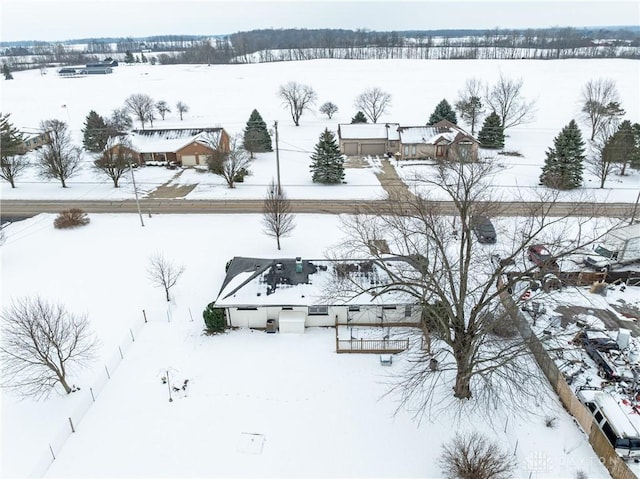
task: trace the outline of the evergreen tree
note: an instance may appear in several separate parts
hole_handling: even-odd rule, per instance
[[[314,152],[311,156],[312,162],[311,168],[313,182],[329,184],[341,183],[344,178],[344,158],[341,153],[334,134],[327,129],[320,135],[319,141],[315,147]]]
[[[505,140],[504,129],[499,115],[494,111],[486,118],[478,135],[478,139],[483,147],[488,148],[503,148]]]
[[[630,159],[629,158],[631,168],[640,169],[640,124],[635,122],[632,126],[632,130],[634,137],[634,144],[635,146],[634,151]]]
[[[629,120],[625,120],[619,126],[617,130],[607,141],[602,151],[603,160],[612,163],[616,163],[620,165],[620,174],[625,176],[626,170],[627,163],[633,162],[634,157],[639,156],[638,147],[634,133],[633,126]]]
[[[84,128],[82,129],[83,135],[83,145],[86,150],[93,152],[101,152],[107,143],[110,133],[110,129],[102,116],[101,116],[91,109],[85,120]]]
[[[433,125],[444,119],[454,124],[457,124],[457,120],[456,113],[448,102],[444,98],[436,107],[434,111],[431,115],[427,124],[428,125]]]
[[[21,155],[22,151],[23,135],[17,130],[9,120],[10,114],[0,114],[0,177],[10,183],[12,188],[15,188],[15,180],[27,167],[29,163],[25,156]]]
[[[351,121],[352,124],[361,123],[367,123],[367,119],[365,115],[362,111],[358,111]]]
[[[141,62],[143,63],[147,63],[148,61],[147,57],[145,56],[143,52],[142,51],[140,58]]]
[[[574,119],[554,138],[554,147],[547,150],[545,162],[540,178],[540,182],[549,187],[560,189],[571,189],[579,187],[582,182],[583,161],[585,157],[585,145],[580,131]]]
[[[10,68],[7,63],[3,63],[2,72],[5,78],[5,80],[12,80],[13,78]]]
[[[131,51],[127,50],[125,53],[125,55],[124,59],[125,63],[130,64],[135,62],[135,59]]]
[[[271,139],[266,124],[258,111],[254,109],[251,114],[249,119],[246,124],[243,140],[245,150],[250,152],[252,159],[255,152],[268,152],[272,151],[272,146]]]

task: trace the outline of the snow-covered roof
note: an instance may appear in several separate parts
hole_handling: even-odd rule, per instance
[[[195,141],[214,149],[218,141],[222,130],[221,128],[200,128],[198,129],[188,128],[186,129],[156,129],[134,130],[127,135],[129,141],[133,150],[140,153],[176,152]]]
[[[299,260],[291,258],[270,259],[235,257],[229,266],[227,273],[216,302],[218,307],[250,307],[282,305],[287,306],[304,306],[338,304],[369,305],[373,304],[384,305],[411,304],[415,302],[408,294],[400,292],[385,292],[374,297],[362,294],[354,298],[328,299],[327,292],[336,281],[336,270],[340,269],[342,274],[352,275],[369,284],[384,284],[386,276],[383,269],[370,260]],[[394,261],[403,268],[410,267],[409,263],[397,258],[391,258],[387,261]]]
[[[434,144],[442,138],[447,143],[453,142],[458,132],[445,127],[425,126],[418,126],[414,127],[401,127],[399,130],[400,141],[404,144]]]
[[[396,141],[399,139],[398,132],[399,124],[395,123],[376,123],[372,124],[366,123],[357,123],[353,124],[339,124],[339,132],[340,138],[344,140],[355,139],[379,139],[387,141]]]

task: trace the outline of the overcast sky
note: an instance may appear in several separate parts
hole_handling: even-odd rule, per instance
[[[640,2],[633,0],[614,1],[574,0],[501,1],[461,0],[438,1],[426,0],[405,1],[325,0],[269,1],[151,0],[0,0],[0,41],[35,40],[58,41],[76,38],[95,37],[138,37],[167,34],[225,34],[262,28],[332,28],[382,30],[394,30],[456,28],[516,28],[562,26],[640,25]]]

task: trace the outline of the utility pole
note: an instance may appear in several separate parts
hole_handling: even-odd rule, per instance
[[[281,195],[281,189],[280,170],[279,157],[278,134],[278,122],[274,120],[275,138],[276,154],[277,176],[277,191],[278,195]]]
[[[131,172],[132,181],[134,189],[135,198],[141,224],[142,228],[143,227],[145,226],[141,212],[137,190],[137,187],[135,182],[135,178],[132,167],[131,166],[131,161],[128,162],[128,163],[130,174]]]

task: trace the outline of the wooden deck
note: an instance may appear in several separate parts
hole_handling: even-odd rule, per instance
[[[402,352],[409,348],[409,339],[398,340],[380,339],[382,340],[366,339],[360,339],[342,340],[336,339],[336,353],[384,353],[393,354]]]

